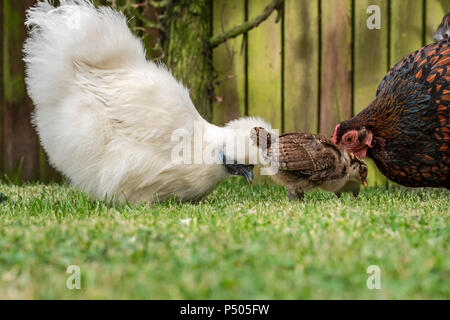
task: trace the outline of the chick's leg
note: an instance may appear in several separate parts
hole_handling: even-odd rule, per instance
[[[359,191],[353,191],[352,193],[354,197],[358,197],[359,195]],[[335,192],[335,195],[338,197],[336,198],[341,198],[342,194],[341,192]]]
[[[294,193],[290,190],[288,190],[288,196],[290,200],[295,202],[296,201],[296,197]]]
[[[301,191],[297,190],[293,191],[294,190],[289,189],[288,194],[290,200],[294,202],[299,201],[303,201],[304,199],[304,193]]]

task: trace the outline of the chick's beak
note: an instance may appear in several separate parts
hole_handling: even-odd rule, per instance
[[[366,180],[365,180],[363,181],[362,182],[363,185],[366,189],[368,185]]]

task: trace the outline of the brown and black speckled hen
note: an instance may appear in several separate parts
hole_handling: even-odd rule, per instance
[[[444,187],[450,190],[450,119],[450,41],[448,37],[450,30],[450,13],[444,18],[435,35],[436,42],[420,49],[401,60],[389,71],[379,85],[375,99],[369,106],[356,116],[337,125],[333,137],[334,142],[362,158],[367,155],[373,159],[380,170],[386,177],[395,182],[408,187]]]

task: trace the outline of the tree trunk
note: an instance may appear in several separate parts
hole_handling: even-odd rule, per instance
[[[211,50],[208,44],[211,36],[211,0],[179,0],[173,2],[168,8],[166,22],[166,37],[164,46],[166,51],[167,63],[176,79],[180,80],[189,89],[191,97],[195,106],[202,116],[211,121],[212,115],[213,83],[213,74],[211,54]]]

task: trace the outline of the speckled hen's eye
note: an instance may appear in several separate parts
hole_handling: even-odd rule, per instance
[[[346,143],[353,143],[354,141],[354,136],[352,135],[347,135],[344,140],[345,140]]]

